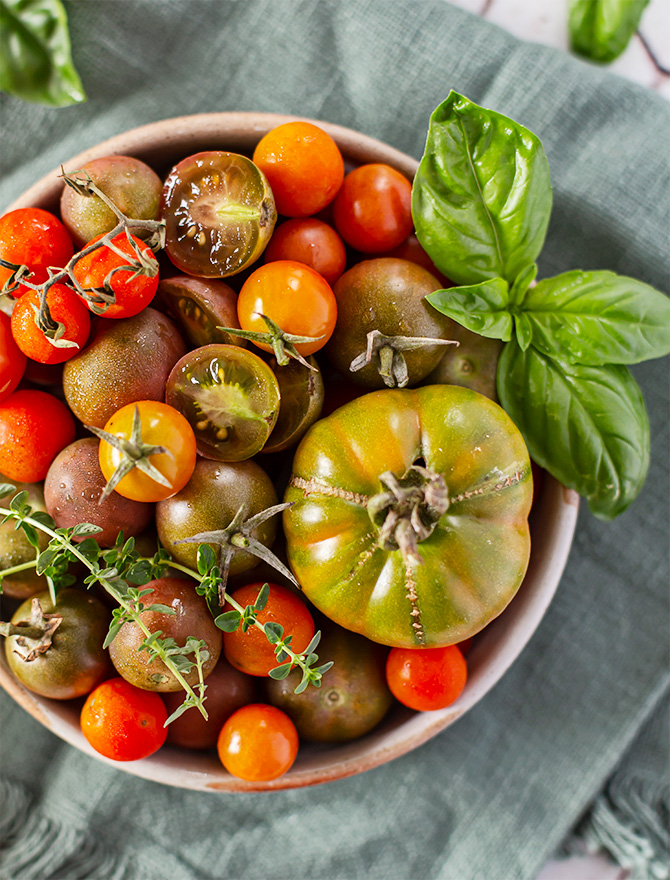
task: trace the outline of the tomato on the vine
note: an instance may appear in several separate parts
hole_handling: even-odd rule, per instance
[[[238,299],[238,319],[242,329],[265,333],[268,328],[262,316],[267,316],[287,334],[314,338],[313,342],[296,344],[296,348],[301,355],[306,356],[320,350],[327,342],[334,330],[337,316],[337,304],[332,290],[323,277],[305,264],[290,260],[281,260],[266,264],[255,271],[247,280],[243,286]],[[263,350],[272,351],[271,345],[259,342],[254,342]]]
[[[14,340],[23,353],[33,360],[43,364],[56,364],[64,362],[80,352],[87,341],[90,331],[90,313],[76,293],[63,284],[55,283],[48,288],[46,300],[52,319],[65,327],[60,342],[68,341],[75,344],[66,346],[57,346],[50,341],[36,323],[36,316],[40,306],[40,297],[37,291],[29,290],[16,303],[11,316],[11,327]]]
[[[26,357],[15,342],[11,332],[11,318],[0,310],[0,402],[6,399],[15,389],[23,376],[26,366]]]
[[[344,244],[336,231],[329,225],[315,218],[289,220],[277,228],[265,251],[265,263],[281,260],[292,260],[304,263],[323,276],[330,285],[334,284],[343,272],[346,265],[346,252]]]
[[[399,245],[409,236],[413,229],[411,210],[411,183],[399,172],[386,164],[366,164],[358,167],[347,175],[334,203],[334,220],[336,228],[344,240],[356,250],[366,253],[379,253],[394,248]]]
[[[25,482],[36,482],[44,479],[52,462],[60,451],[72,442],[75,436],[75,422],[68,408],[51,394],[37,390],[18,390],[0,404],[0,471],[10,480]]]
[[[100,246],[77,261],[73,269],[73,275],[79,285],[86,291],[103,288],[107,277],[116,297],[116,302],[102,307],[102,317],[115,319],[132,317],[144,309],[152,301],[158,286],[158,263],[151,249],[139,238],[132,236],[132,244],[125,232],[121,232],[112,239],[113,246],[128,256],[127,260],[110,247]],[[134,269],[121,269],[120,267],[130,265],[130,260],[137,261],[136,246],[151,268],[154,274],[139,273]],[[98,242],[104,236],[96,236],[86,247]]]
[[[451,645],[446,647],[422,649],[393,648],[388,655],[386,666],[386,676],[390,690],[399,701],[410,708],[420,711],[431,711],[445,708],[453,703],[464,689],[467,678],[467,666],[463,654],[457,645]]]
[[[308,122],[296,121],[280,125],[269,132],[260,140],[253,153],[253,161],[265,174],[271,186],[279,213],[291,217],[305,217],[318,212],[331,202],[340,188],[344,175],[344,163],[337,144],[325,131]]]
[[[26,207],[11,211],[0,218],[0,260],[17,267],[24,265],[29,269],[30,274],[24,277],[32,284],[40,284],[48,280],[48,267],[63,268],[73,255],[74,251],[71,239],[64,225],[52,214],[40,208]],[[0,289],[10,282],[15,270],[4,265],[0,265]],[[28,290],[26,286],[20,285],[13,295],[18,296]]]
[[[292,636],[291,649],[297,655],[307,648],[315,632],[314,621],[305,603],[289,589],[277,584],[270,584],[268,600],[263,610],[257,612],[257,621],[263,625],[269,622],[279,623],[284,628],[284,637]],[[241,626],[236,630],[223,635],[224,654],[229,663],[242,672],[257,676],[267,676],[272,669],[279,665],[273,646],[262,631],[257,626],[251,626],[245,633]],[[231,597],[243,607],[254,604],[263,585],[261,582],[248,584],[232,593]],[[226,610],[231,610],[227,604]]]
[[[139,413],[142,444],[164,447],[168,452],[151,454],[148,460],[171,485],[165,486],[135,466],[114,489],[125,497],[137,501],[154,502],[170,497],[180,491],[190,479],[196,463],[196,442],[192,428],[183,415],[171,406],[162,402],[149,400],[128,404],[117,411],[105,425],[104,431],[125,441],[131,441],[136,408]],[[100,443],[99,452],[100,467],[106,480],[110,480],[124,458],[123,452],[103,439]]]
[[[273,706],[262,704],[249,704],[231,715],[222,727],[218,740],[217,747],[221,762],[231,775],[250,782],[262,782],[276,779],[289,770],[296,758],[299,744],[298,735],[294,724],[286,714]]]
[[[80,720],[82,733],[94,750],[108,758],[118,761],[132,761],[148,757],[163,745],[167,736],[167,730],[164,726],[167,716],[165,705],[158,694],[140,689],[121,678],[113,678],[104,682],[90,693],[82,709]]]

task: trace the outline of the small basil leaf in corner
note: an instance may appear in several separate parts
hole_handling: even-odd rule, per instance
[[[544,354],[555,358],[588,365],[617,364],[631,364],[670,354],[670,298],[642,282],[607,271],[586,272],[575,270],[541,281],[527,292],[522,305],[523,313],[531,324],[533,345]]]
[[[570,47],[575,52],[597,62],[608,63],[616,59],[625,49],[638,27],[643,12],[650,0],[571,0],[569,12],[569,27]]]
[[[417,237],[439,270],[458,284],[469,285],[500,276],[512,283],[520,272],[540,254],[553,204],[548,162],[540,140],[526,128],[505,116],[481,107],[453,91],[431,116],[425,152],[415,176],[412,193],[412,210]]]
[[[72,60],[66,13],[61,0],[0,0],[0,90],[21,99],[57,107],[85,101],[86,95]]]
[[[538,268],[537,264],[533,263],[524,268],[515,279],[510,292],[510,305],[515,306],[520,306],[523,302],[526,293],[530,286],[537,276]]]
[[[531,324],[525,312],[521,312],[514,315],[515,335],[518,343],[522,351],[526,352],[533,339],[533,333]]]
[[[532,458],[564,485],[575,490],[587,499],[591,511],[601,519],[611,519],[624,511],[642,489],[649,463],[650,434],[649,422],[640,390],[628,369],[622,366],[595,367],[570,364],[547,358],[532,346],[524,353],[513,340],[503,350],[498,367],[497,386],[501,404],[522,432]]]
[[[469,330],[482,336],[509,341],[512,335],[512,317],[508,309],[509,301],[509,286],[503,278],[495,278],[476,285],[457,287],[436,291],[425,298],[436,310],[452,319]]]

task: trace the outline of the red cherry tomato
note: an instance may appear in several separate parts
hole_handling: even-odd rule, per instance
[[[292,635],[291,650],[298,654],[306,649],[315,632],[314,621],[304,602],[290,590],[278,584],[270,584],[269,598],[264,609],[257,614],[258,623],[277,622],[284,628],[284,637]],[[240,626],[236,631],[223,634],[223,645],[226,658],[232,666],[244,673],[257,676],[267,676],[270,670],[279,665],[274,652],[274,647],[259,628],[252,626],[245,633]],[[243,607],[254,604],[263,584],[260,582],[247,584],[230,595]],[[226,610],[231,610],[231,606],[226,605]]]
[[[458,646],[453,645],[441,648],[415,649],[392,648],[387,659],[386,674],[389,687],[396,699],[410,708],[420,711],[438,710],[447,707],[456,700],[464,688],[467,677],[466,662]]]
[[[0,402],[6,399],[15,389],[23,376],[26,366],[26,358],[15,342],[11,332],[11,318],[3,312],[0,312]]]
[[[345,247],[340,237],[332,227],[321,221],[313,218],[289,220],[276,229],[265,251],[265,263],[281,260],[291,260],[306,264],[320,274],[330,285],[334,284],[343,272],[346,265],[346,254]]]
[[[30,207],[17,209],[6,214],[0,218],[0,259],[17,266],[26,265],[31,274],[25,277],[33,284],[40,284],[48,279],[48,267],[60,268],[65,266],[74,253],[72,241],[64,225],[53,215],[43,209]],[[0,289],[8,282],[14,270],[0,265]],[[12,295],[19,296],[30,288],[21,285]]]
[[[271,186],[279,213],[291,217],[305,217],[318,212],[331,202],[340,188],[344,175],[344,165],[340,151],[333,139],[324,131],[311,123],[296,121],[278,126],[263,137],[254,151],[253,161],[265,174]]]
[[[365,253],[378,253],[397,247],[409,236],[413,229],[411,210],[411,183],[399,172],[385,164],[368,164],[359,167],[347,175],[334,203],[334,220],[336,228],[344,240],[355,249]]]
[[[14,308],[11,319],[12,333],[17,345],[26,356],[42,364],[55,364],[62,363],[79,353],[87,341],[90,331],[90,313],[76,293],[64,285],[56,283],[51,286],[47,293],[47,304],[53,320],[63,324],[65,328],[62,339],[75,343],[75,346],[59,347],[53,345],[35,323],[35,309],[39,309],[40,299],[38,292],[30,289],[19,299]]]
[[[148,757],[155,752],[164,744],[167,734],[164,724],[167,719],[167,712],[159,694],[138,688],[121,678],[114,678],[102,683],[90,693],[82,709],[80,721],[82,733],[92,747],[105,757],[118,761],[132,761]]]
[[[335,297],[330,287],[323,277],[305,264],[290,260],[281,260],[264,265],[255,271],[242,286],[237,305],[239,322],[242,329],[253,331],[267,332],[267,326],[260,315],[266,315],[288,334],[315,338],[314,342],[297,344],[296,348],[301,355],[306,356],[320,350],[327,342],[334,330],[337,316],[337,306]],[[258,347],[267,351],[273,350],[270,345],[254,342]]]
[[[75,421],[68,408],[55,397],[48,393],[36,390],[18,390],[0,404],[0,472],[9,479],[24,482],[37,482],[44,479],[52,462],[58,453],[75,439]]]
[[[299,742],[295,725],[285,713],[275,707],[263,704],[250,704],[238,710],[223,725],[217,744],[218,754],[223,765],[232,775],[251,782],[268,781],[279,777],[289,770],[296,758]]]
[[[90,290],[103,287],[106,278],[114,271],[110,282],[116,297],[116,302],[106,307],[101,316],[105,318],[125,318],[134,316],[144,309],[152,300],[158,287],[158,263],[151,249],[138,238],[131,235],[133,241],[155,270],[155,275],[137,274],[134,269],[113,271],[124,265],[128,265],[128,261],[107,246],[97,248],[77,261],[73,270],[73,275],[84,290]],[[136,253],[125,232],[121,232],[112,239],[112,243],[131,258],[137,260]],[[86,247],[100,240],[103,236],[98,236],[88,243]]]

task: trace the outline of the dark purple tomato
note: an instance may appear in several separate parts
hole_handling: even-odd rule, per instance
[[[172,609],[175,614],[146,610],[141,613],[141,620],[151,633],[160,630],[163,638],[173,638],[178,645],[183,646],[189,637],[205,641],[210,656],[203,665],[203,672],[206,677],[213,669],[218,661],[222,644],[222,634],[214,623],[204,598],[197,595],[194,581],[175,577],[164,577],[147,583],[142,589],[152,590],[141,599],[145,607],[155,604],[164,605]],[[146,636],[135,622],[126,622],[109,646],[109,655],[118,673],[133,685],[147,690],[161,692],[179,691],[182,685],[160,659],[152,659],[148,651],[139,649]],[[198,682],[198,674],[195,668],[184,676],[191,686]]]
[[[225,463],[199,459],[189,483],[178,494],[156,504],[156,524],[160,541],[177,562],[195,569],[198,545],[193,543],[179,544],[180,540],[205,532],[226,529],[240,508],[244,505],[248,518],[278,503],[272,482],[263,469],[252,461]],[[277,533],[277,516],[261,524],[251,535],[266,546],[271,546]],[[236,550],[230,568],[231,575],[253,568],[258,559],[243,550]],[[218,556],[220,546],[211,545]]]
[[[424,384],[451,384],[469,388],[482,394],[498,403],[496,388],[496,378],[498,361],[503,345],[502,341],[481,336],[470,331],[454,322],[450,331],[450,338],[458,341],[459,345],[446,347],[444,354],[438,365],[426,378]]]
[[[79,170],[89,175],[95,185],[127,216],[133,219],[149,220],[157,218],[162,185],[160,178],[149,166],[136,158],[119,155],[114,155],[96,159],[84,164]],[[76,246],[80,248],[95,237],[110,231],[118,225],[119,220],[112,210],[97,196],[83,196],[66,184],[61,197],[61,214],[63,222],[70,233]]]
[[[270,363],[279,385],[280,395],[280,407],[277,422],[262,450],[267,453],[284,451],[296,445],[312,424],[320,417],[324,400],[324,384],[320,369],[314,357],[309,357],[308,361],[314,369],[309,369],[292,358],[286,366],[279,366],[273,357]]]
[[[219,461],[239,461],[249,459],[263,448],[277,421],[280,405],[280,393],[278,381],[270,367],[256,354],[233,345],[210,344],[189,352],[175,365],[167,380],[166,402],[181,412],[191,424],[196,438],[198,454]]]
[[[76,441],[64,449],[52,463],[45,479],[44,490],[47,509],[59,528],[69,528],[84,522],[99,526],[103,531],[93,536],[102,547],[113,546],[121,529],[126,538],[140,534],[150,523],[154,510],[154,505],[131,500],[114,491],[101,505],[98,501],[107,483],[99,467],[99,441],[94,438],[84,438]]]
[[[170,744],[189,749],[209,749],[215,746],[222,726],[233,713],[243,706],[257,701],[257,690],[254,678],[236,670],[222,656],[217,665],[207,678],[205,707],[209,716],[207,721],[196,708],[191,708],[168,725],[167,740]],[[183,693],[165,694],[164,700],[169,717],[183,701]]]
[[[280,681],[269,679],[265,683],[271,703],[288,714],[296,726],[300,738],[321,742],[341,742],[357,738],[367,733],[381,721],[392,704],[392,696],[386,682],[385,665],[388,650],[354,633],[330,623],[325,630],[317,651],[320,663],[333,662],[333,667],[324,674],[320,688],[309,688],[300,694],[293,693],[300,680],[300,672],[296,669],[285,679]]]
[[[152,308],[147,308],[134,317],[112,321],[100,320],[86,348],[67,362],[63,371],[63,389],[69,407],[84,424],[102,428],[115,412],[127,404],[142,400],[164,400],[166,381],[172,367],[186,352],[185,344],[175,326],[169,318]]]
[[[451,323],[424,300],[425,296],[441,288],[440,284],[426,269],[410,261],[391,258],[375,258],[358,263],[341,276],[334,286],[338,312],[336,328],[326,347],[326,353],[336,369],[354,382],[370,388],[382,388],[386,386],[381,374],[384,370],[386,360],[389,368],[395,356],[391,342],[374,355],[371,362],[355,373],[350,370],[352,361],[366,352],[369,332],[377,330],[386,337],[414,337],[447,339]],[[436,367],[444,353],[445,347],[439,344],[427,344],[419,349],[404,351],[398,350],[398,356],[404,358],[408,374],[408,385],[415,385]]]
[[[162,280],[159,284],[158,295],[168,313],[176,322],[183,334],[193,348],[199,347],[212,343],[234,344],[245,349],[246,341],[222,331],[220,327],[239,328],[237,313],[237,295],[233,289],[223,281],[179,275]]]
[[[166,221],[166,253],[181,272],[209,278],[223,278],[240,272],[260,257],[271,236],[277,216],[274,198],[266,177],[251,160],[238,154],[220,151],[196,153],[184,159],[172,169],[165,183],[159,216]]]
[[[106,607],[93,596],[75,589],[65,589],[58,595],[58,603],[54,606],[48,592],[41,593],[21,605],[12,618],[12,624],[31,621],[32,603],[36,598],[44,615],[60,615],[63,619],[51,637],[51,644],[44,653],[39,653],[32,659],[26,659],[37,643],[20,635],[13,635],[5,639],[5,649],[8,665],[18,680],[28,689],[43,696],[58,700],[69,699],[85,695],[112,673],[108,655],[102,646],[109,627],[110,614]]]

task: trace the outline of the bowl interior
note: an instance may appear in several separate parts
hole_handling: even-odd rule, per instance
[[[577,519],[578,496],[547,475],[531,516],[532,551],[529,568],[521,588],[504,613],[478,636],[468,657],[468,684],[459,699],[445,710],[418,714],[398,707],[371,734],[347,744],[333,746],[301,745],[297,760],[289,772],[273,782],[247,783],[228,775],[215,755],[164,747],[152,758],[122,764],[107,762],[144,778],[180,787],[214,791],[244,791],[292,788],[326,782],[368,770],[414,749],[450,725],[476,703],[498,681],[526,645],[548,607],[566,563]],[[165,174],[175,162],[199,150],[220,149],[251,154],[259,138],[272,128],[295,117],[262,113],[219,113],[164,120],[120,134],[63,163],[67,171],[76,170],[89,160],[112,154],[130,154],[147,162],[160,174]],[[40,697],[24,689],[10,674],[3,650],[0,654],[0,684],[27,711],[56,734],[89,755],[107,761],[89,746],[79,729],[79,712],[83,701],[61,702]],[[383,161],[412,179],[418,163],[413,158],[367,136],[320,120],[317,124],[334,137],[348,166]],[[31,205],[57,211],[62,185],[57,168],[25,192],[8,210]]]

